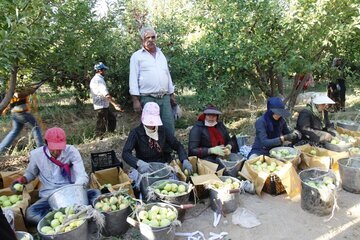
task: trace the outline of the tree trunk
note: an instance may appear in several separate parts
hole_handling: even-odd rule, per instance
[[[296,100],[301,91],[302,91],[305,84],[312,76],[312,73],[308,73],[304,75],[302,74],[297,73],[294,77],[294,80],[292,89],[289,95],[284,99],[285,104],[288,103],[287,106],[288,110],[291,111],[292,111],[296,103]]]
[[[16,82],[17,78],[18,66],[16,63],[13,67],[12,72],[11,70],[11,75],[9,84],[8,89],[5,96],[2,100],[0,104],[0,112],[1,112],[6,108],[10,101],[13,96],[15,90]]]

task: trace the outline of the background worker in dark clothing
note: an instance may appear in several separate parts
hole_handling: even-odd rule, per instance
[[[16,240],[17,238],[14,231],[13,231],[4,214],[3,213],[2,209],[0,207],[0,239],[9,240]]]
[[[141,124],[134,129],[132,129],[123,148],[122,156],[123,160],[140,173],[147,173],[152,171],[149,162],[157,162],[168,163],[172,160],[170,155],[166,154],[163,149],[167,143],[173,150],[176,150],[183,167],[183,170],[187,169],[190,174],[192,173],[192,166],[188,159],[187,154],[183,146],[167,128],[162,126],[163,124],[160,115],[160,108],[158,104],[154,102],[147,102],[142,111]],[[135,157],[132,153],[134,149],[136,153]]]
[[[335,74],[334,79],[336,79],[336,83],[337,89],[339,93],[340,105],[340,111],[345,111],[346,90],[345,79],[344,65],[344,61],[340,58],[334,58],[333,62],[334,74]]]

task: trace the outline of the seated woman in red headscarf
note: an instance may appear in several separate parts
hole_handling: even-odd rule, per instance
[[[202,114],[198,118],[198,120],[193,127],[190,132],[189,139],[189,156],[196,156],[199,158],[215,163],[219,165],[218,170],[225,167],[220,160],[220,158],[230,158],[230,160],[237,160],[241,157],[234,152],[236,147],[232,141],[226,128],[224,124],[220,121],[219,117],[222,113],[213,105],[209,104],[204,110]]]

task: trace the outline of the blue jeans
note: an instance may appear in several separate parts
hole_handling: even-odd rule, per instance
[[[37,147],[43,146],[44,144],[41,131],[39,126],[32,114],[28,112],[23,112],[19,113],[12,113],[12,129],[2,141],[0,144],[0,153],[5,152],[20,133],[26,123],[30,124],[32,128],[32,134],[35,140]]]
[[[52,209],[49,204],[47,200],[47,198],[41,198],[29,207],[27,208],[26,213],[26,220],[30,225],[35,226],[36,226],[45,215],[52,211]],[[89,204],[92,204],[95,199],[101,194],[99,189],[88,189],[87,191],[88,201],[89,199]]]

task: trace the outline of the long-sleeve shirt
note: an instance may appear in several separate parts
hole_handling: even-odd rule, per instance
[[[327,111],[324,111],[324,125],[321,120],[321,119],[313,114],[309,109],[305,108],[299,114],[297,121],[296,129],[300,131],[302,135],[302,140],[307,140],[318,143],[321,142],[325,141],[326,137],[329,133],[327,131],[328,129],[333,127],[333,124],[330,122]]]
[[[257,119],[257,120],[255,124],[256,132],[255,140],[251,151],[248,156],[251,156],[251,154],[264,155],[269,155],[269,152],[271,148],[277,147],[282,145],[282,143],[280,137],[271,138],[269,137],[266,129],[267,123],[265,119],[264,115]],[[279,127],[280,135],[285,135],[289,133],[290,133],[290,131],[285,121],[284,121],[282,122],[281,122]]]
[[[90,91],[93,103],[93,104],[95,110],[109,107],[109,101],[106,97],[109,93],[104,78],[101,74],[97,73],[91,80],[90,83]]]
[[[62,169],[48,159],[43,150],[43,147],[38,147],[40,148],[35,149],[30,152],[30,161],[24,175],[28,182],[33,181],[38,175],[41,183],[41,185],[39,194],[40,198],[47,197],[51,194],[57,189],[71,183],[68,177],[62,175]],[[85,170],[82,158],[79,152],[74,146],[70,145],[66,145],[66,148],[62,151],[61,155],[56,159],[61,162],[67,164],[72,164],[71,169],[71,181],[76,184],[87,184],[89,180],[88,176]],[[46,147],[47,156],[51,156],[49,151]]]
[[[157,48],[155,59],[146,49],[142,48],[134,53],[131,57],[130,62],[129,89],[130,95],[138,96],[142,95],[158,93],[169,94],[174,93],[174,87],[169,70],[168,65],[167,59],[159,48]]]
[[[132,129],[125,144],[123,148],[122,157],[124,161],[134,168],[137,168],[137,164],[138,160],[142,160],[146,162],[167,162],[168,160],[164,154],[163,148],[167,143],[173,150],[177,151],[179,158],[181,162],[188,158],[185,150],[182,144],[167,130],[163,127],[159,125],[158,132],[158,139],[157,143],[159,144],[160,150],[155,147],[150,147],[149,143],[150,137],[146,135],[146,133],[143,124],[140,124],[137,128]],[[135,156],[131,153],[134,149],[136,153]]]
[[[211,145],[210,135],[209,134],[208,127],[204,125],[204,121],[197,121],[196,123],[191,130],[189,136],[189,147],[188,145],[189,156],[196,156],[202,159],[213,161],[216,159],[217,155],[211,154],[208,153],[209,148],[213,147],[215,147]],[[229,141],[231,140],[228,132],[225,126],[222,122],[218,122],[215,127],[219,130],[224,140],[224,144],[225,146],[232,143]]]

